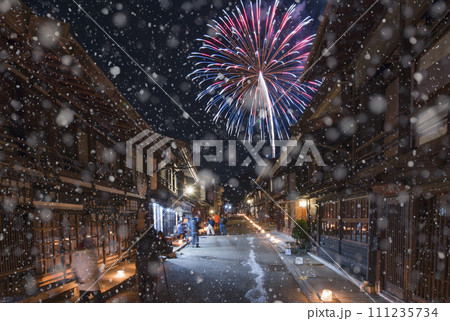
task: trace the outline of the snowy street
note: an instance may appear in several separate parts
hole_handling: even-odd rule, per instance
[[[168,296],[162,272],[155,302],[213,302],[217,303],[226,302],[307,302],[306,298],[301,292],[292,276],[286,268],[269,242],[262,236],[251,231],[244,219],[233,219],[228,222],[228,236],[200,236],[200,248],[187,247],[182,250],[178,258],[166,261],[165,265],[170,292]],[[134,286],[130,291],[119,293],[107,302],[139,302],[137,286]]]
[[[106,1],[0,0],[0,303],[303,303],[304,312],[316,303],[342,303],[342,310],[349,303],[450,303],[450,1],[372,0],[110,0]],[[291,313],[304,320],[322,313]],[[232,319],[233,308],[218,315]],[[214,317],[201,308],[194,315]]]

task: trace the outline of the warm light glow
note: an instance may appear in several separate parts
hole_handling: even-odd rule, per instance
[[[248,204],[252,204],[252,199],[248,199],[247,202]]]
[[[211,209],[209,212],[210,214],[214,214],[214,210]]]
[[[322,301],[327,302],[331,302],[333,300],[332,295],[332,291],[330,290],[324,289],[321,296]]]
[[[261,230],[261,233],[265,233],[265,230]]]
[[[125,276],[125,272],[122,270],[118,270],[117,273],[117,277],[121,277],[121,278]]]
[[[174,240],[173,245],[180,246],[185,242],[181,239],[175,241]]]
[[[186,194],[191,195],[189,194],[193,194],[194,190],[194,187],[192,186],[187,186],[186,189]]]
[[[305,200],[300,200],[299,205],[301,207],[306,208],[307,204],[307,201]]]
[[[271,236],[268,232],[266,235],[267,238],[270,238]]]

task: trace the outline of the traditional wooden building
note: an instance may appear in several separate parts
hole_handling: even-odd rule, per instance
[[[138,233],[148,227],[151,215],[160,225],[156,227],[170,233],[178,215],[189,211],[182,197],[183,184],[196,176],[187,144],[154,132],[92,60],[70,33],[70,26],[65,23],[33,15],[24,3],[17,1],[5,12],[0,12],[0,298],[7,297],[18,300],[70,280],[71,254],[83,238],[90,236],[98,247],[99,263],[108,266],[127,250]],[[153,164],[154,171],[145,170],[143,164]],[[134,252],[130,251],[125,258],[129,258]]]
[[[267,165],[263,168],[255,181],[258,187],[255,193],[249,197],[253,213],[261,224],[267,224],[275,226],[277,230],[291,236],[296,220],[308,220],[306,207],[307,203],[305,199],[301,198],[297,184],[298,171],[302,169],[294,165],[296,161],[291,158],[294,153],[291,148],[288,153],[284,153],[278,158],[267,160]],[[266,193],[270,194],[269,198]]]
[[[306,201],[311,233],[317,243],[316,252],[327,260],[330,256],[350,273],[368,284],[367,290],[378,292],[395,300],[413,302],[450,302],[449,242],[450,230],[449,136],[450,88],[450,44],[449,8],[441,1],[331,1],[327,5],[301,81],[322,79],[323,83],[302,118],[291,130],[293,139],[314,141],[327,166],[319,166],[316,161],[300,167],[284,168],[273,173],[272,182],[281,179],[283,192],[288,194],[293,180],[298,198]]]

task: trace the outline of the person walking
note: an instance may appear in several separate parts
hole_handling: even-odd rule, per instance
[[[90,295],[92,294],[93,298],[93,302],[97,303],[101,302],[101,295],[99,282],[100,276],[100,272],[97,264],[98,264],[97,248],[91,238],[85,238],[79,245],[77,250],[73,255],[72,265],[71,268],[78,286],[79,294],[78,302],[82,303],[86,303],[90,302]]]
[[[192,247],[200,247],[199,244],[199,232],[200,228],[199,223],[200,225],[197,215],[195,215],[191,218],[189,226],[190,230],[190,233],[192,237]]]
[[[215,223],[215,221],[210,217],[208,222],[207,225],[207,235],[213,235],[214,237],[215,233],[214,229]]]
[[[220,218],[219,214],[215,214],[213,218],[215,222],[215,226],[217,230],[218,229],[220,220]]]
[[[181,235],[182,235],[182,239],[185,239],[186,237],[186,231],[185,226],[182,220],[180,220],[177,226],[177,233]]]
[[[226,235],[226,227],[227,221],[226,217],[222,215],[219,223],[220,225],[220,234],[222,235]]]
[[[136,267],[140,301],[147,303],[151,302],[154,300],[156,285],[157,284],[159,268],[161,263],[160,258],[160,254],[163,250],[165,246],[165,236],[159,236],[155,229],[152,228],[139,240],[136,255],[137,253]]]

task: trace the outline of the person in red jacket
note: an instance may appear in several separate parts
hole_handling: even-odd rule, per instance
[[[220,216],[217,214],[215,214],[213,218],[215,222],[215,228],[218,229],[220,220]]]

